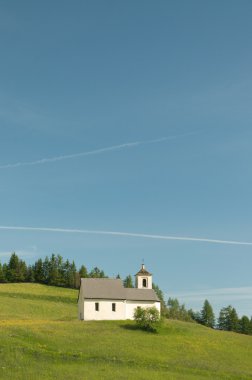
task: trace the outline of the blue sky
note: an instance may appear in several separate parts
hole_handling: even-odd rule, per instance
[[[0,39],[1,49],[0,74],[0,226],[21,226],[106,231],[251,242],[252,132],[252,77],[251,73],[252,1],[113,1],[37,2],[0,1]],[[217,308],[233,304],[239,313],[252,314],[252,245],[217,244],[209,242],[164,240],[140,237],[45,231],[13,230],[0,230],[0,261],[7,261],[12,250],[31,263],[38,258],[55,252],[80,264],[84,263],[89,269],[99,265],[109,276],[133,274],[138,270],[143,258],[155,281],[167,296],[176,296],[189,307],[200,308],[206,297]]]

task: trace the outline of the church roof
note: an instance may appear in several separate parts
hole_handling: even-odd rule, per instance
[[[118,279],[98,278],[81,278],[81,284],[83,287],[84,298],[95,299],[97,298],[102,299],[125,299],[125,288],[123,287],[122,280]]]
[[[137,272],[135,276],[142,275],[147,276],[151,276],[152,274],[148,272],[145,268],[145,266],[143,263],[141,269]]]
[[[126,292],[126,298],[127,300],[136,301],[160,301],[155,292],[153,289],[147,289],[129,288],[125,288]]]
[[[159,300],[154,290],[152,289],[123,288],[122,280],[118,279],[100,278],[81,278],[81,285],[83,288],[83,293],[84,299],[99,299],[120,300],[143,301],[154,301],[158,302]]]

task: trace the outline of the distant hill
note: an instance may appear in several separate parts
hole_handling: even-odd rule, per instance
[[[252,379],[252,337],[238,334],[212,330],[200,325],[168,320],[164,325],[159,334],[153,334],[135,329],[134,322],[123,321],[109,322],[81,322],[77,320],[77,299],[78,291],[71,289],[67,289],[36,284],[20,284],[0,284],[0,379],[23,380],[88,379],[160,379]]]

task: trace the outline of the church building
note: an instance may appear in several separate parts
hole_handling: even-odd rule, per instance
[[[146,270],[143,263],[141,268],[135,276],[136,280],[136,288],[124,288],[123,283],[121,279],[101,278],[82,278],[81,281],[78,302],[78,315],[80,320],[120,320],[133,319],[135,309],[138,307],[156,307],[160,313],[160,301],[152,287],[152,274]]]

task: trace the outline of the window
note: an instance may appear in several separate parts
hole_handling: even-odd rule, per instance
[[[99,303],[97,301],[95,304],[95,311],[99,311]]]
[[[116,312],[116,303],[112,303],[112,311],[115,312]]]
[[[146,288],[147,286],[147,280],[145,279],[143,279],[142,284],[142,286]]]

